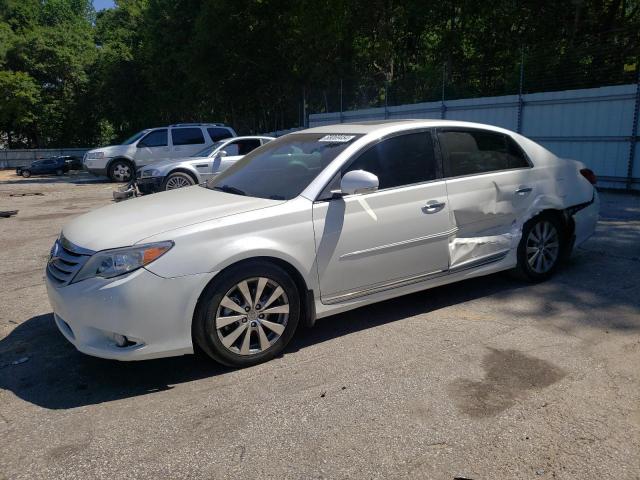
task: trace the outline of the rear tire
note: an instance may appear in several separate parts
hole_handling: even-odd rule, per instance
[[[194,316],[193,331],[194,344],[201,348],[209,357],[226,366],[241,368],[258,364],[270,360],[282,352],[295,333],[301,316],[301,305],[300,296],[295,283],[286,271],[278,266],[266,261],[255,260],[231,267],[212,282],[205,290],[202,295]]]
[[[567,233],[563,223],[557,216],[550,213],[542,213],[526,222],[522,231],[522,236],[517,253],[517,265],[514,272],[517,277],[530,282],[541,282],[552,276],[559,266],[566,248],[567,238]]]
[[[57,171],[55,172],[57,176],[62,176],[64,172],[63,171],[62,169],[57,169],[59,170],[55,170]]]

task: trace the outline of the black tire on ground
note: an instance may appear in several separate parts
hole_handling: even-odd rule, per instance
[[[237,368],[242,368],[252,366],[270,360],[282,352],[295,333],[301,316],[301,307],[300,294],[295,283],[285,270],[270,262],[259,260],[254,260],[231,267],[209,284],[201,296],[193,321],[192,332],[194,344],[194,348],[200,348],[211,358],[224,365]],[[222,344],[216,326],[216,316],[221,302],[230,290],[244,280],[255,279],[261,277],[274,281],[282,288],[288,300],[289,314],[284,331],[274,343],[264,351],[248,355],[233,352]]]
[[[526,222],[523,227],[522,237],[517,250],[517,265],[513,272],[518,278],[531,282],[540,282],[549,278],[554,274],[565,255],[568,238],[567,232],[564,224],[559,216],[552,213],[543,213]],[[545,236],[550,237],[545,244]]]
[[[195,185],[196,181],[188,174],[183,172],[175,172],[165,177],[162,187],[162,190],[165,191]]]
[[[26,169],[24,169],[21,171],[21,175],[25,178],[28,178],[32,175],[31,174],[30,170]]]
[[[110,179],[114,182],[124,183],[132,180],[134,173],[134,169],[132,163],[127,160],[115,160],[109,167],[108,175]]]

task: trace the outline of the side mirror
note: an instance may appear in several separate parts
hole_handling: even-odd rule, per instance
[[[223,150],[222,150],[217,153],[217,157],[221,157],[219,158],[226,157],[228,155],[227,151]]]
[[[377,176],[369,172],[362,170],[355,170],[346,173],[342,178],[341,183],[341,191],[342,195],[346,195],[368,193],[376,191],[379,186],[379,181]]]

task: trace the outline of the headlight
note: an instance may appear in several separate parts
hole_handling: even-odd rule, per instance
[[[107,250],[95,253],[80,270],[71,283],[94,277],[111,278],[134,271],[154,261],[164,254],[173,247],[174,243],[171,241],[152,243],[139,246],[130,247]]]
[[[141,176],[144,177],[153,177],[160,176],[160,171],[157,169],[150,169],[146,170],[143,170]]]
[[[99,159],[104,158],[104,152],[100,151],[96,152],[91,152],[87,153],[87,159]]]

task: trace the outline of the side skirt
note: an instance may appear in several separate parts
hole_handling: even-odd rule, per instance
[[[387,291],[396,289],[457,273],[462,271],[469,270],[501,261],[507,256],[510,250],[500,252],[466,262],[448,270],[437,271],[397,280],[355,291],[327,297],[322,299],[322,304],[333,305]]]

